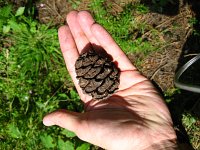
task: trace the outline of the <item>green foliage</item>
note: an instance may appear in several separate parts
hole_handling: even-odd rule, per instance
[[[188,113],[184,113],[182,119],[183,126],[184,126],[186,130],[188,135],[189,135],[189,139],[195,149],[199,149],[200,147],[200,135],[197,133],[200,133],[199,118],[195,117],[192,115]]]
[[[190,18],[189,20],[189,24],[192,25],[197,25],[199,21],[195,18]]]
[[[7,21],[11,15],[11,11],[12,9],[11,5],[9,5],[2,7],[0,10],[0,34],[2,34],[3,30],[4,27],[4,32],[6,28],[8,29],[10,27],[5,27],[7,26],[4,24],[8,22]]]
[[[76,139],[76,135],[69,131],[64,131],[57,127],[49,128],[47,129],[42,123],[42,119],[45,114],[59,108],[67,109],[81,112],[83,110],[83,106],[77,93],[74,89],[71,80],[67,71],[60,51],[57,32],[57,28],[53,28],[48,25],[41,24],[36,20],[28,16],[24,16],[24,7],[20,7],[15,13],[10,5],[4,7],[0,8],[0,15],[1,19],[0,28],[0,43],[2,47],[0,50],[0,98],[1,96],[0,105],[0,121],[3,122],[0,126],[0,139],[4,142],[1,142],[0,147],[3,149],[56,149],[74,149],[76,142],[81,140]]]
[[[26,7],[19,7],[17,11],[16,12],[15,16],[19,16],[23,15],[25,8]]]
[[[8,135],[12,137],[13,138],[17,138],[15,139],[22,138],[22,133],[20,132],[18,127],[13,123],[10,124],[9,123],[7,128],[8,128],[7,132],[8,130]]]
[[[65,148],[68,150],[74,150],[74,144],[72,142],[68,141],[67,141],[63,144],[65,144],[64,147]]]
[[[90,144],[86,143],[84,143],[78,147],[77,148],[76,150],[89,150],[90,148]]]
[[[116,16],[109,15],[109,14],[103,6],[103,2],[105,1],[99,0],[95,0],[90,6],[91,9],[94,13],[95,20],[106,28],[120,46],[126,51],[132,51],[132,48],[133,42],[130,38],[130,32],[132,32],[131,29],[133,25],[133,17],[131,11],[130,11],[132,7],[131,6],[127,6],[124,11],[120,14]]]
[[[139,14],[145,14],[149,12],[149,11],[148,7],[147,7],[142,4],[139,4],[138,6],[137,4],[135,8],[136,10]]]
[[[72,143],[69,141],[64,142],[62,139],[59,139],[58,142],[58,149],[61,150],[67,150],[65,149],[69,150],[67,149],[71,150],[74,150],[74,146],[73,143]]]
[[[15,41],[15,46],[16,48],[12,50],[17,51],[17,53],[21,55],[20,56],[16,56],[19,67],[21,67],[21,73],[26,74],[30,74],[30,76],[35,76],[39,75],[39,72],[51,70],[52,64],[62,62],[60,51],[58,49],[58,43],[56,42],[51,42],[55,40],[57,41],[57,33],[55,29],[49,29],[44,25],[39,25],[35,22],[28,20],[24,20],[28,22],[28,25],[24,24],[21,24],[20,30],[15,32],[18,35],[10,37]]]
[[[75,133],[70,131],[66,129],[65,129],[60,133],[62,134],[69,138],[72,138],[76,136],[76,134]]]
[[[72,6],[74,10],[75,9],[76,10],[81,3],[81,0],[69,0],[69,2]]]
[[[183,117],[183,124],[189,128],[190,128],[196,123],[196,119],[192,116],[189,114],[184,114]]]
[[[53,144],[53,139],[49,134],[48,136],[45,132],[45,134],[41,135],[40,138],[42,142],[43,145],[47,148],[54,148],[55,146],[54,142]]]
[[[134,4],[129,4],[124,7],[124,11],[119,14],[116,16],[110,15],[107,10],[103,7],[104,0],[95,0],[92,4],[91,2],[90,8],[92,11],[96,21],[106,28],[121,48],[127,53],[140,51],[145,52],[146,52],[152,51],[158,48],[153,46],[149,41],[145,41],[140,37],[134,40],[133,39],[134,34],[136,30],[138,30],[142,33],[143,33],[145,28],[147,26],[141,23],[139,25],[135,20],[134,16],[133,15],[133,11],[134,9],[137,13],[142,14],[146,13],[149,11],[147,7],[141,4],[137,4],[133,5]]]

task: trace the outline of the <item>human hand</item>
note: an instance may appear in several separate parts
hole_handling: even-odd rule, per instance
[[[43,123],[47,126],[57,125],[59,126],[75,132],[78,137],[83,140],[106,149],[113,150],[121,150],[166,149],[175,149],[176,145],[176,135],[174,131],[170,114],[163,100],[150,81],[140,74],[136,68],[132,64],[120,48],[115,42],[107,31],[103,27],[96,23],[90,14],[85,11],[78,12],[76,11],[71,11],[67,16],[67,25],[61,27],[58,32],[60,45],[65,61],[68,70],[71,76],[82,101],[85,105],[85,113],[79,113],[63,110],[58,110],[49,114],[43,118]],[[117,62],[120,73],[120,83],[119,88],[115,94],[106,100],[98,101],[93,100],[90,96],[83,94],[78,84],[75,71],[75,62],[84,48],[87,46],[89,48],[94,49],[93,44],[103,48],[107,53],[113,57],[113,61]]]

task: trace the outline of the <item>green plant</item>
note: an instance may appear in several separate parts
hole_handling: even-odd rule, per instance
[[[192,25],[197,25],[199,21],[195,18],[190,18],[189,20],[189,24]]]
[[[136,9],[137,13],[141,14],[145,14],[149,12],[148,6],[147,8],[146,6],[142,4],[137,4],[139,5],[136,5],[134,9]]]
[[[2,8],[0,11],[6,13],[6,14],[2,21],[1,27],[1,40],[2,48],[0,52],[0,98],[1,96],[0,105],[0,120],[3,124],[0,124],[0,140],[2,141],[0,144],[1,149],[47,149],[51,148],[58,149],[64,149],[65,147],[73,149],[75,147],[80,150],[89,150],[90,144],[85,143],[76,138],[76,136],[69,131],[65,131],[62,129],[55,127],[47,129],[42,123],[42,119],[45,113],[52,111],[59,108],[67,109],[79,112],[83,110],[83,106],[77,93],[74,89],[71,81],[65,67],[63,58],[59,49],[59,45],[57,35],[57,29],[40,23],[28,16],[24,16],[24,7],[20,7],[15,13],[10,5]]]
[[[192,143],[194,148],[198,150],[200,147],[200,136],[199,134],[200,130],[199,123],[200,123],[198,118],[188,113],[184,113],[183,116],[182,121],[183,125],[185,128],[189,136],[189,139],[191,143]]]
[[[95,20],[106,28],[116,41],[122,49],[126,52],[134,52],[136,51],[137,43],[141,40],[137,40],[133,41],[132,38],[134,33],[135,27],[134,17],[132,11],[136,9],[142,13],[146,13],[148,10],[145,6],[136,4],[138,5],[137,6],[130,4],[125,7],[123,12],[122,12],[116,16],[109,15],[109,14],[103,6],[103,4],[104,0],[95,0],[92,4],[91,2],[90,8],[94,13]],[[150,46],[150,45],[146,43],[144,46]]]
[[[9,32],[10,28],[9,26],[6,26],[6,24],[8,21],[11,15],[12,6],[10,5],[9,5],[2,7],[0,10],[0,33],[3,34],[1,33],[5,33]]]

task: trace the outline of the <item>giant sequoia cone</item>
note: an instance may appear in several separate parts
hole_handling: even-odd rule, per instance
[[[91,95],[95,100],[101,100],[106,99],[110,96],[118,89],[119,81],[119,71],[118,69],[112,61],[106,57],[99,55],[94,51],[88,51],[90,52],[83,53],[77,60],[75,64],[76,73],[77,75],[77,79],[79,80],[79,84],[82,89],[84,93]]]

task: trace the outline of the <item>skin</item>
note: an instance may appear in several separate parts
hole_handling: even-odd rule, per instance
[[[148,79],[141,75],[140,73],[130,61],[106,30],[100,25],[95,22],[89,12],[85,11],[72,11],[66,16],[67,25],[60,27],[58,32],[60,45],[67,68],[72,78],[78,92],[85,106],[85,113],[80,113],[72,112],[65,110],[57,110],[45,116],[43,120],[44,125],[49,126],[56,125],[75,132],[78,137],[83,140],[106,149],[113,150],[141,150],[146,149],[150,150],[157,149],[176,149],[176,136],[169,111],[159,93]],[[78,84],[75,71],[74,63],[85,46],[93,47],[94,44],[105,49],[106,52],[111,55],[121,71],[120,76],[120,83],[118,91],[112,96],[106,100],[102,101],[94,101],[90,96],[83,94]]]

